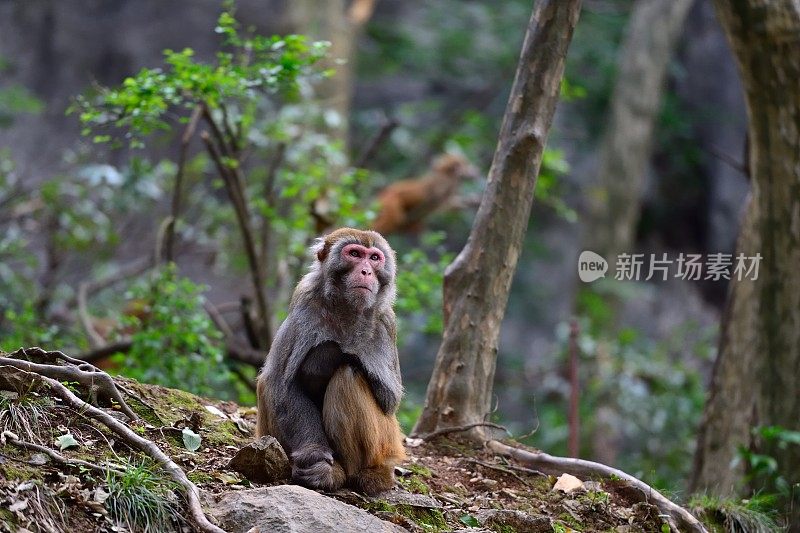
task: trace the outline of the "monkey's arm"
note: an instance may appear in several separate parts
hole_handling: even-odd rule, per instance
[[[376,337],[376,344],[372,352],[365,357],[360,358],[360,366],[380,408],[386,414],[393,414],[398,407],[403,394],[403,390],[400,373],[398,352],[396,345],[396,336],[393,316],[387,318],[383,322],[382,334]]]

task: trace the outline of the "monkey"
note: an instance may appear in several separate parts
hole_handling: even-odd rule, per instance
[[[457,192],[463,181],[478,178],[478,171],[463,156],[445,153],[435,158],[428,173],[420,178],[399,181],[388,186],[378,194],[379,212],[372,225],[372,229],[384,235],[400,232],[419,231],[424,219],[437,210],[447,205]]]
[[[346,485],[366,494],[374,494],[394,487],[394,466],[405,457],[402,434],[395,414],[403,393],[396,342],[396,324],[394,312],[396,261],[394,251],[378,232],[341,228],[317,240],[312,247],[314,258],[309,272],[300,280],[292,296],[287,317],[279,328],[257,381],[257,438],[268,434],[276,437],[289,456],[292,464],[292,480],[313,489],[332,491]]]

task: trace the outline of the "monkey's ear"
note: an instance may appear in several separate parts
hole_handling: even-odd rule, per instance
[[[312,252],[314,252],[317,258],[320,262],[324,262],[328,255],[330,250],[330,246],[325,240],[321,238],[317,238],[314,243],[311,247]]]

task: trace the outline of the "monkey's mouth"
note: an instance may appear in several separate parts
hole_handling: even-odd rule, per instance
[[[373,291],[370,287],[364,286],[354,286],[353,289],[362,289],[372,293]]]

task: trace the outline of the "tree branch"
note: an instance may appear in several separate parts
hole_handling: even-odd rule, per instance
[[[529,467],[550,475],[559,475],[563,473],[568,473],[582,479],[618,479],[624,481],[641,492],[642,500],[654,504],[667,519],[672,531],[700,533],[708,533],[706,529],[689,511],[670,501],[656,490],[638,479],[622,471],[609,466],[581,459],[556,457],[542,452],[534,452],[511,446],[495,440],[489,440],[486,445],[489,449],[501,455],[511,457]]]
[[[174,259],[175,226],[179,217],[183,184],[184,170],[190,141],[194,134],[201,114],[201,107],[197,106],[193,111],[181,138],[180,149],[171,204],[171,210],[170,214],[169,225],[166,229],[164,259],[171,263]]]
[[[366,168],[367,163],[369,163],[378,151],[379,148],[387,141],[391,134],[397,127],[399,123],[395,118],[386,118],[378,131],[366,145],[353,164],[354,168]]]

